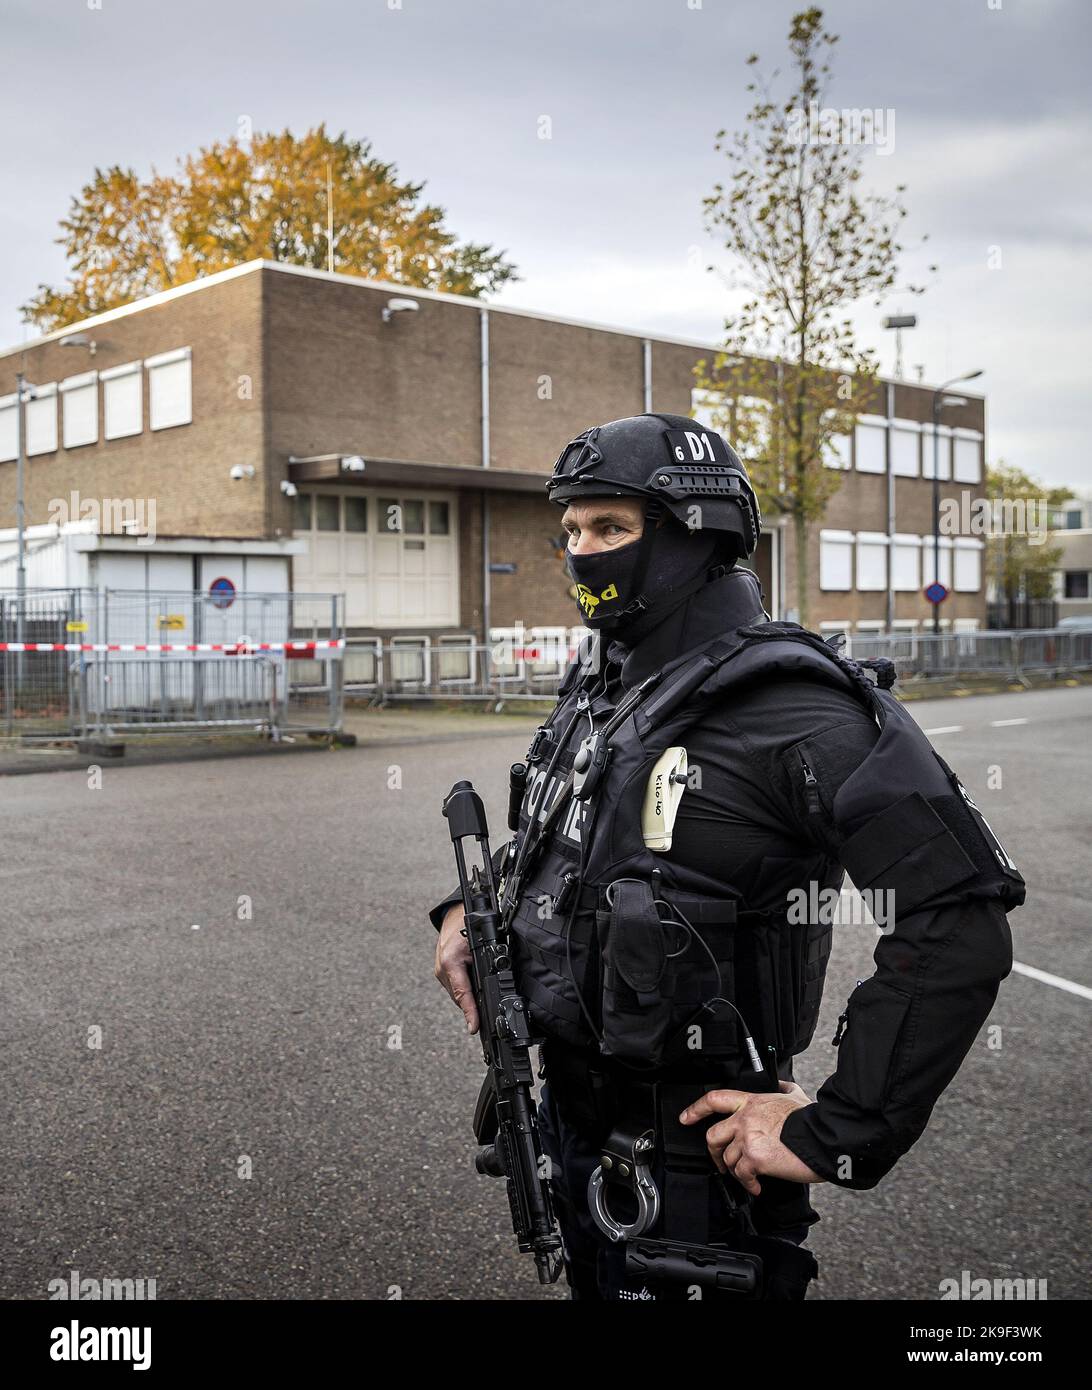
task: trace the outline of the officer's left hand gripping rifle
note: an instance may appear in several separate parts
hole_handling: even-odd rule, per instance
[[[470,949],[472,986],[480,1020],[480,1037],[488,1070],[475,1111],[474,1130],[480,1147],[475,1162],[478,1172],[505,1179],[519,1250],[533,1253],[540,1283],[554,1283],[561,1271],[561,1243],[556,1226],[537,1123],[530,1049],[537,1041],[531,1034],[527,1005],[516,988],[510,962],[507,934],[502,925],[489,847],[486,814],[480,797],[468,780],[456,783],[443,803],[455,853],[465,913],[464,932]],[[472,835],[479,844],[483,862],[468,876],[462,840]]]

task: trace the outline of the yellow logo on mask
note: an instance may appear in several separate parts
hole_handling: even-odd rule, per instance
[[[579,604],[587,616],[591,617],[601,601],[608,601],[618,597],[618,591],[616,585],[611,582],[598,596],[584,585],[577,583],[576,588],[576,596]]]

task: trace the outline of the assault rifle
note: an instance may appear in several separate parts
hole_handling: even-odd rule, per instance
[[[519,1250],[533,1253],[540,1283],[555,1283],[562,1269],[561,1242],[558,1235],[538,1129],[530,1053],[537,1040],[532,1036],[526,1003],[517,991],[510,963],[507,934],[503,929],[488,840],[487,820],[482,800],[469,781],[457,781],[443,803],[457,864],[465,914],[464,930],[470,949],[472,986],[480,1021],[480,1034],[487,1071],[475,1109],[474,1132],[480,1146],[474,1162],[479,1173],[504,1178]],[[463,840],[472,836],[478,842],[483,862],[468,875]]]

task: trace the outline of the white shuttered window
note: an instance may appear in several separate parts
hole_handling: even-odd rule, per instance
[[[27,403],[25,408],[26,430],[26,452],[28,457],[56,451],[58,446],[57,413],[57,386],[55,382],[36,387],[36,397]]]
[[[820,534],[820,589],[831,591],[849,591],[852,587],[853,534],[849,532],[824,530]]]
[[[98,443],[98,373],[93,371],[64,379],[60,385],[62,400],[62,437],[64,449],[68,449]]]
[[[136,360],[101,372],[103,386],[104,438],[110,440],[141,434],[143,427],[142,361]]]
[[[959,482],[976,483],[981,482],[981,458],[983,445],[981,436],[970,432],[958,431],[955,436],[953,444],[954,456],[954,479]]]
[[[898,592],[907,592],[916,591],[922,587],[921,578],[921,538],[913,535],[896,533],[893,539],[892,556],[892,588]]]
[[[887,537],[883,533],[859,532],[856,538],[856,588],[861,591],[879,591],[886,589],[886,557]]]
[[[981,588],[981,559],[983,543],[975,539],[957,538],[955,543],[954,560],[954,589],[959,592],[979,592]]]
[[[915,424],[896,421],[892,433],[892,471],[896,476],[911,477],[919,477],[919,454],[920,428]]]
[[[17,397],[15,393],[0,397],[0,462],[15,460],[17,456],[17,432],[18,428],[17,407]]]
[[[153,431],[187,424],[192,421],[191,378],[191,349],[187,347],[146,359],[145,366],[148,370],[150,427]]]
[[[883,422],[871,417],[858,423],[856,430],[856,468],[858,472],[873,473],[879,474],[886,472],[885,447],[885,428]]]

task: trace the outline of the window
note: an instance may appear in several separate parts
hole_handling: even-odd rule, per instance
[[[187,424],[192,421],[191,378],[191,349],[187,347],[146,359],[145,366],[148,370],[150,427],[153,431]]]
[[[845,434],[835,434],[830,437],[823,461],[826,466],[841,470],[849,470],[851,466],[851,457],[852,441],[850,436]]]
[[[1087,599],[1090,593],[1089,584],[1089,571],[1064,571],[1064,585],[1063,594],[1066,599]]]
[[[340,497],[336,495],[324,494],[318,494],[315,499],[316,507],[316,528],[321,531],[338,531],[340,527]]]
[[[63,424],[62,429],[63,447],[67,449],[98,443],[98,376],[94,370],[83,374],[68,378],[61,382]]]
[[[920,537],[896,533],[893,538],[892,551],[892,588],[898,592],[906,592],[917,591],[921,586],[921,550],[922,542]]]
[[[403,530],[406,535],[423,535],[425,530],[425,513],[424,502],[419,499],[405,499],[402,505]]]
[[[940,541],[939,560],[940,576],[934,574],[934,536],[922,536],[922,581],[924,586],[932,582],[937,578],[948,590],[952,589],[952,552],[953,544],[951,538],[941,536]]]
[[[935,444],[932,424],[923,427],[922,450],[922,476],[929,479],[933,478],[934,448],[939,461],[938,479],[945,481],[949,479],[952,441],[950,428],[943,426],[938,428]]]
[[[885,427],[873,420],[858,423],[856,430],[856,443],[855,456],[856,468],[859,472],[880,474],[886,472],[885,447]]]
[[[981,436],[968,432],[960,432],[956,434],[953,443],[954,458],[953,463],[954,479],[960,482],[977,483],[982,480],[981,459],[983,444]]]
[[[761,397],[742,396],[735,399],[731,426],[721,425],[721,430],[729,437],[741,459],[747,461],[764,458],[770,451],[773,429],[771,403]]]
[[[956,539],[954,553],[954,589],[959,592],[978,592],[981,588],[981,561],[982,543],[976,540]]]
[[[820,589],[832,591],[849,591],[852,587],[852,570],[853,536],[851,532],[821,531],[820,536]]]
[[[1078,509],[1065,510],[1064,517],[1064,529],[1082,529],[1082,512]]]
[[[346,532],[363,533],[367,531],[367,501],[366,497],[344,496],[344,523]]]
[[[691,389],[691,414],[698,423],[718,432],[728,429],[728,404],[723,393],[696,388]]]
[[[18,451],[18,441],[17,396],[15,392],[0,398],[0,462],[16,460]]]
[[[109,440],[141,434],[143,427],[143,403],[141,361],[137,360],[100,372],[103,388],[104,438]]]
[[[886,554],[887,538],[883,533],[859,532],[856,538],[857,551],[856,578],[857,590],[868,591],[886,590]]]
[[[433,535],[447,535],[449,531],[449,504],[445,501],[430,501],[428,505],[429,511],[429,533]]]
[[[294,500],[293,512],[294,512],[293,522],[295,530],[311,531],[312,495],[308,493],[298,493]]]
[[[25,405],[26,453],[28,457],[56,451],[58,444],[57,419],[57,387],[55,382],[37,388],[36,396]]]
[[[920,470],[919,452],[920,448],[920,429],[915,423],[896,421],[892,430],[891,447],[892,471],[896,476],[911,477],[918,477]]]

